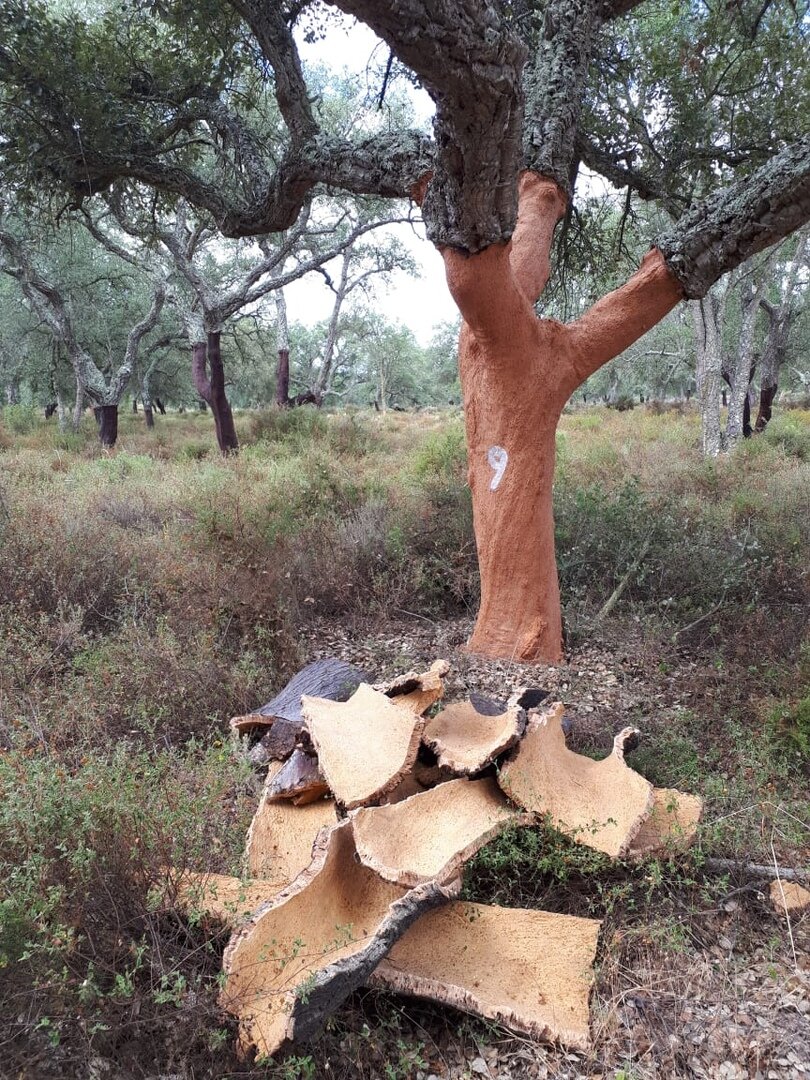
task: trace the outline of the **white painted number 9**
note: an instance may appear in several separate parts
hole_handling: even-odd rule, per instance
[[[502,479],[508,463],[508,452],[502,446],[494,446],[489,449],[487,456],[488,464],[495,471],[490,483],[490,489],[494,491],[497,489]]]

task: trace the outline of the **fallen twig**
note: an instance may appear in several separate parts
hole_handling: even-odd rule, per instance
[[[725,858],[708,858],[703,861],[703,866],[710,870],[725,871],[740,871],[761,879],[773,880],[778,878],[801,883],[810,881],[810,871],[793,868],[776,867],[772,865],[760,864]]]

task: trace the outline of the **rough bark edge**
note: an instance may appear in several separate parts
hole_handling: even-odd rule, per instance
[[[430,737],[427,733],[427,726],[422,738],[422,743],[437,754],[437,765],[448,769],[458,776],[469,776],[484,769],[498,757],[512,749],[518,744],[526,729],[527,715],[523,709],[510,706],[498,714],[478,713],[494,720],[501,719],[505,716],[510,716],[514,719],[513,730],[504,733],[500,741],[492,743],[484,750],[475,764],[467,765],[453,758],[451,752],[443,749],[441,737]],[[476,712],[480,712],[470,698],[468,703]]]
[[[443,690],[442,680],[448,673],[450,669],[449,661],[442,659],[438,659],[433,662],[428,670],[424,672],[410,671],[391,680],[371,685],[373,689],[395,700],[397,697],[419,691]]]
[[[558,1042],[566,1046],[584,1051],[590,1050],[590,1039],[583,1039],[579,1033],[571,1029],[560,1028],[556,1033],[548,1025],[528,1020],[509,1010],[485,1006],[475,997],[474,993],[462,987],[397,971],[383,961],[369,979],[369,985],[408,996],[427,999],[456,1008],[463,1012],[496,1022],[511,1030],[548,1043]]]
[[[307,984],[306,1001],[297,995],[288,1024],[289,1040],[296,1042],[310,1039],[320,1031],[328,1018],[352,992],[366,983],[370,975],[406,930],[423,914],[455,898],[460,890],[460,882],[455,881],[442,885],[433,879],[411,890],[399,900],[394,902],[368,945],[358,953],[340,960],[324,969]]]
[[[321,764],[321,769],[331,792],[338,804],[348,811],[368,806],[383,798],[398,785],[413,768],[416,762],[426,720],[413,712],[414,722],[411,732],[410,740],[403,763],[391,777],[372,793],[360,799],[343,802],[330,783],[326,770]],[[314,749],[320,760],[320,748],[316,738],[309,728],[305,715],[306,730]],[[305,714],[306,706],[302,704],[302,710]]]
[[[488,843],[507,828],[533,825],[537,817],[532,813],[513,810],[504,797],[504,807],[510,815],[497,821],[451,857],[431,879],[445,884],[459,878],[463,866]],[[413,888],[426,881],[424,876],[391,866],[370,854],[354,830],[355,845],[359,861],[386,881],[408,888]],[[439,784],[434,788],[415,794],[392,805],[400,807],[442,786]],[[375,811],[376,807],[361,807],[349,816],[353,826],[358,813]],[[461,781],[469,782],[466,777],[459,777]]]
[[[306,996],[299,995],[300,986],[288,991],[283,996],[293,1004],[288,1017],[285,1036],[269,1053],[274,1054],[288,1042],[295,1042],[313,1037],[332,1013],[337,1010],[349,994],[364,984],[370,974],[400,937],[421,914],[456,897],[460,891],[460,879],[441,885],[436,879],[426,882],[410,890],[390,905],[377,930],[367,945],[353,954],[325,967],[313,978],[311,973],[302,980],[306,982]],[[323,828],[314,842],[312,863],[287,888],[255,909],[249,919],[232,936],[223,954],[222,969],[227,978],[231,970],[234,955],[243,939],[251,934],[255,926],[266,913],[281,906],[307,888],[322,871],[328,856],[331,839],[336,830],[352,827],[351,821],[347,819],[334,826]],[[234,999],[228,995],[227,982],[220,993],[220,1005],[233,1014]]]

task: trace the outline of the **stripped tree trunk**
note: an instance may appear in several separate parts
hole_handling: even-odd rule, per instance
[[[72,422],[72,426],[74,433],[79,431],[84,410],[84,389],[80,381],[77,376],[76,383],[76,392],[75,399]]]
[[[225,391],[224,368],[222,360],[220,344],[220,330],[216,329],[208,332],[205,340],[195,340],[192,345],[192,374],[195,387],[203,402],[210,406],[214,417],[217,441],[221,452],[225,455],[238,452],[238,441],[231,408]]]
[[[118,427],[118,404],[96,406],[95,413],[98,426],[99,439],[102,446],[109,449],[113,447],[117,441]]]
[[[587,377],[649,329],[682,298],[681,288],[669,273],[659,253],[653,250],[627,284],[602,299],[577,322],[567,325],[537,317],[533,308],[549,277],[549,251],[555,225],[566,209],[567,198],[554,182],[529,172],[520,180],[518,224],[512,240],[469,256],[449,247],[443,249],[449,287],[463,316],[459,353],[469,455],[469,475],[481,578],[481,606],[469,648],[477,653],[523,661],[559,661],[562,656],[562,629],[554,543],[552,499],[556,426],[568,398]]]

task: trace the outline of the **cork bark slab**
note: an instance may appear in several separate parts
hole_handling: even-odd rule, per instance
[[[498,1022],[518,1032],[584,1050],[589,1046],[589,993],[593,980],[592,969],[601,922],[594,920],[539,911],[454,902],[423,917],[406,932],[371,976],[370,983],[400,993],[428,998]]]
[[[773,880],[770,886],[770,900],[774,910],[781,914],[799,914],[810,908],[810,890],[797,883],[781,880]]]
[[[378,799],[394,788],[411,769],[415,761],[425,721],[408,709],[396,706],[386,695],[363,683],[347,702],[341,703],[313,697],[303,697],[303,710],[308,732],[317,754],[321,771],[336,799],[349,810]]]
[[[216,874],[185,871],[176,883],[176,897],[178,906],[185,910],[201,912],[220,920],[230,927],[235,928],[248,919],[250,915],[271,899],[278,891],[267,881],[245,881],[239,878]]]
[[[649,817],[644,821],[629,848],[629,855],[636,857],[646,856],[661,852],[682,850],[692,842],[702,813],[703,802],[700,797],[674,790],[655,788],[653,808]]]
[[[436,660],[427,672],[419,673],[412,671],[387,683],[376,684],[374,688],[392,699],[398,706],[408,709],[418,715],[422,715],[443,696],[444,690],[443,678],[449,670],[449,663],[445,660]]]
[[[272,763],[263,794],[247,835],[246,852],[247,868],[252,877],[264,880],[278,892],[288,887],[300,873],[311,864],[314,842],[323,828],[334,826],[338,820],[334,801],[323,799],[305,806],[294,806],[287,802],[270,802],[267,797],[268,788],[282,767],[279,763]]]
[[[423,742],[436,752],[439,766],[447,767],[456,774],[467,775],[477,772],[516,743],[525,728],[526,716],[522,709],[515,707],[506,709],[496,715],[480,713],[471,701],[450,704],[434,717],[428,720],[423,735]]]
[[[220,1003],[240,1020],[240,1041],[243,1048],[254,1046],[261,1054],[272,1055],[286,1042],[310,1038],[352,991],[362,985],[397,939],[418,916],[450,898],[451,892],[432,881],[410,891],[391,884],[357,863],[350,821],[343,822],[322,838],[310,867],[293,886],[253,914],[249,922],[231,938],[223,959],[224,983]]]
[[[653,806],[653,789],[651,784],[627,766],[623,758],[623,743],[634,731],[628,728],[617,737],[613,752],[603,760],[595,761],[567,749],[562,725],[563,705],[556,703],[546,711],[530,717],[527,732],[514,755],[501,769],[498,781],[508,797],[526,809],[547,816],[553,826],[579,842],[616,858],[626,855]]]
[[[430,879],[446,882],[457,876],[460,867],[493,837],[511,824],[525,823],[527,816],[518,814],[509,806],[492,777],[475,781],[464,779],[453,780],[391,805],[357,810],[352,817],[356,845],[361,862],[389,881],[411,886]]]

